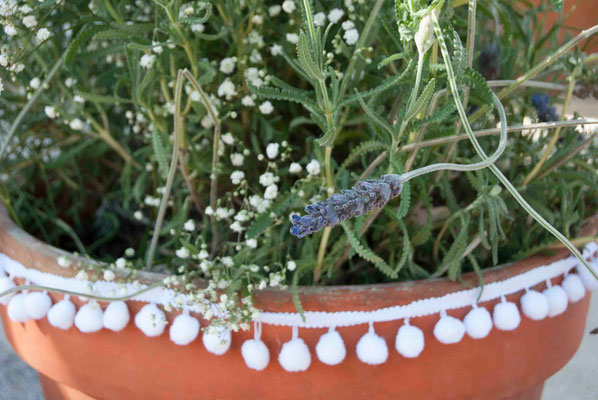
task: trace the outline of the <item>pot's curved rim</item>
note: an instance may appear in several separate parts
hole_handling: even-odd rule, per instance
[[[5,206],[0,203],[0,251],[13,258],[18,260],[29,268],[35,268],[42,271],[65,277],[75,277],[82,267],[87,267],[101,263],[47,244],[23,230],[11,219]],[[423,282],[432,287],[450,286],[452,289],[478,286],[478,276],[473,272],[469,272],[462,275],[462,282],[452,281],[445,277],[432,278],[426,280],[394,282],[373,284],[322,286],[299,286],[298,290],[300,294],[307,296],[331,295],[336,292],[385,292],[389,289],[394,290],[410,290]],[[565,249],[556,250],[552,256],[535,255],[525,259],[484,269],[482,272],[487,284],[505,278],[513,273],[505,271],[520,266],[516,269],[526,270],[564,258],[569,252]],[[125,272],[117,271],[117,279],[132,278],[131,271],[135,279],[150,284],[164,280],[169,275],[162,273],[139,270],[125,270]],[[598,214],[587,219],[582,230],[582,235],[595,235],[598,230]],[[269,297],[282,294],[291,295],[291,289],[266,288],[253,293]],[[60,256],[65,257],[71,261],[71,265],[64,267],[59,265],[57,260]],[[204,285],[205,280],[197,280]]]

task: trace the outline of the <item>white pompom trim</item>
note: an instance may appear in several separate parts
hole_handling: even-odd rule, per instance
[[[48,322],[53,326],[60,329],[64,330],[68,330],[72,327],[74,323],[74,319],[77,311],[75,306],[70,300],[70,296],[66,295],[64,299],[53,305],[48,312],[47,315]]]
[[[361,362],[371,365],[378,365],[387,361],[389,353],[386,341],[380,336],[376,334],[372,323],[370,323],[368,332],[359,339],[356,348],[356,352],[359,359]]]
[[[189,315],[188,311],[185,311],[176,317],[175,318],[170,327],[169,334],[171,341],[178,345],[187,345],[192,342],[198,337],[200,329],[200,324],[197,319]]]
[[[497,329],[505,331],[510,331],[516,329],[520,324],[521,320],[521,316],[518,308],[516,304],[511,302],[506,301],[505,297],[503,295],[500,303],[496,304],[493,310],[493,317],[494,325]]]
[[[489,311],[484,307],[480,307],[476,304],[474,304],[472,309],[466,316],[463,321],[467,334],[474,339],[481,339],[487,337],[493,326],[492,317]]]
[[[441,317],[434,327],[434,335],[439,342],[446,344],[452,344],[460,342],[465,334],[465,326],[462,321],[454,317],[448,315],[444,310],[440,313]]]
[[[74,321],[75,326],[83,333],[90,333],[100,331],[103,327],[103,312],[100,304],[94,301],[91,301],[81,307],[75,316]]]
[[[399,329],[395,341],[395,347],[398,353],[407,358],[415,358],[419,356],[424,349],[425,345],[425,339],[423,331],[418,327],[410,325],[408,317]]]
[[[116,301],[114,302],[110,302],[104,311],[103,318],[103,324],[104,328],[111,330],[115,332],[119,332],[127,326],[130,320],[130,313],[126,302],[120,301]]]
[[[218,355],[222,355],[226,353],[230,348],[232,339],[230,330],[225,328],[216,328],[212,327],[207,329],[202,336],[202,341],[207,351],[213,354]]]
[[[135,324],[147,337],[156,337],[162,335],[168,322],[163,311],[154,304],[147,304],[135,315]]]
[[[547,317],[549,313],[550,306],[547,298],[541,293],[535,290],[526,290],[526,293],[522,296],[520,301],[523,314],[527,317],[531,319],[536,321],[541,320]]]
[[[582,280],[577,273],[573,273],[566,275],[561,285],[566,292],[571,303],[575,303],[584,298],[585,296],[586,290]]]
[[[262,371],[268,366],[270,359],[270,353],[268,348],[262,340],[261,342],[261,330],[262,328],[261,323],[254,323],[254,339],[250,339],[245,341],[242,346],[241,349],[242,356],[248,368],[258,371]]]
[[[33,292],[29,292],[25,298],[24,303],[25,311],[30,319],[38,320],[44,318],[47,314],[49,310],[52,306],[52,301],[49,295],[45,291],[43,292],[31,291]]]
[[[289,341],[283,344],[282,348],[278,356],[278,360],[283,369],[289,372],[301,372],[307,370],[311,363],[311,355],[308,347],[302,339],[298,337],[298,327],[292,327],[292,339]]]
[[[347,352],[344,342],[340,334],[332,326],[328,332],[321,336],[316,346],[316,353],[319,360],[323,363],[329,365],[338,365],[345,359]]]

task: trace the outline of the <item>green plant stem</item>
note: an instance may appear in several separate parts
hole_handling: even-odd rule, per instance
[[[113,301],[123,301],[131,299],[139,295],[159,287],[164,286],[163,282],[157,282],[129,295],[118,297],[104,297],[91,294],[77,292],[61,289],[37,285],[20,285],[0,293],[0,298],[12,293],[26,290],[39,291],[44,291],[86,298],[92,300],[112,302]]]
[[[524,82],[532,78],[559,59],[564,54],[580,42],[588,38],[598,32],[598,24],[592,27],[583,31],[575,37],[566,43],[538,64],[524,74],[507,87],[500,91],[498,94],[500,100],[511,93],[516,89]],[[476,120],[489,110],[489,108],[486,104],[473,114],[470,118],[472,122]]]
[[[523,187],[527,186],[534,178],[538,173],[542,167],[549,157],[556,144],[558,140],[561,129],[559,126],[554,132],[551,139],[542,155],[539,160],[529,173],[524,180],[522,184]],[[565,100],[563,104],[560,116],[561,120],[565,118],[572,96],[573,92],[575,88],[575,78],[578,68],[576,68],[569,77],[569,85]]]
[[[67,46],[66,49],[61,56],[56,62],[36,91],[19,113],[13,122],[8,133],[1,144],[0,153],[0,162],[4,159],[7,153],[9,144],[24,118],[29,112],[49,83],[55,76],[63,65],[67,54],[71,46]]]
[[[486,159],[487,155],[479,143],[471,127],[465,111],[461,103],[449,52],[437,18],[433,12],[432,17],[434,24],[434,28],[443,57],[446,68],[449,83],[456,107],[471,142],[476,152],[482,159]],[[537,222],[553,235],[570,250],[573,255],[580,260],[583,264],[592,274],[597,280],[598,277],[578,250],[568,239],[547,221],[530,205],[525,200],[511,183],[493,163],[488,168],[492,171],[515,199]],[[562,47],[546,59],[554,59],[557,53],[561,54],[564,52]],[[592,32],[598,31],[598,26],[594,26],[596,29],[583,32],[593,31]],[[533,74],[528,77],[533,77]]]
[[[174,137],[173,152],[165,187],[155,224],[151,242],[146,258],[146,269],[151,270],[153,259],[157,246],[161,228],[171,191],[177,166],[180,142],[183,134],[181,127],[181,107],[182,93],[184,77],[184,70],[179,70],[177,76],[175,92]]]

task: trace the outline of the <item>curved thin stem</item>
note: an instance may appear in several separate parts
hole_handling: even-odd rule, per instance
[[[181,138],[182,134],[181,123],[181,103],[183,83],[184,77],[183,70],[178,70],[177,79],[175,89],[175,103],[174,126],[174,140],[172,157],[165,188],[160,205],[149,250],[146,259],[146,268],[150,271],[152,264],[155,251],[157,246],[161,228],[171,191],[177,166]]]
[[[432,172],[442,170],[467,171],[471,171],[485,168],[491,165],[501,156],[505,149],[507,144],[507,122],[504,108],[497,96],[493,93],[493,100],[499,113],[500,121],[500,136],[499,145],[497,149],[490,157],[482,156],[483,161],[477,163],[471,164],[439,163],[430,165],[405,173],[401,177],[404,182],[419,176]]]
[[[61,289],[37,285],[20,285],[0,293],[0,299],[6,295],[25,290],[45,291],[86,298],[88,299],[100,301],[123,301],[131,299],[139,295],[164,285],[163,282],[157,282],[131,294],[119,297],[104,297],[91,294],[77,292]]]

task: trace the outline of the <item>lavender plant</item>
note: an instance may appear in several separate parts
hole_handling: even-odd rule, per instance
[[[560,19],[546,36],[541,15],[557,6],[535,8],[505,0],[453,2],[415,0],[399,1],[224,0],[183,2],[179,0],[95,1],[49,1],[0,0],[0,163],[2,203],[20,226],[48,243],[89,257],[105,280],[117,279],[123,269],[159,271],[169,274],[161,284],[187,294],[209,314],[218,306],[215,323],[245,329],[255,312],[251,295],[255,290],[309,284],[353,284],[419,279],[444,275],[456,280],[466,271],[481,269],[561,246],[572,250],[593,238],[579,236],[582,222],[598,211],[595,124],[569,112],[571,96],[592,94],[598,55],[583,53],[586,40],[598,31],[597,26],[559,43]]]

